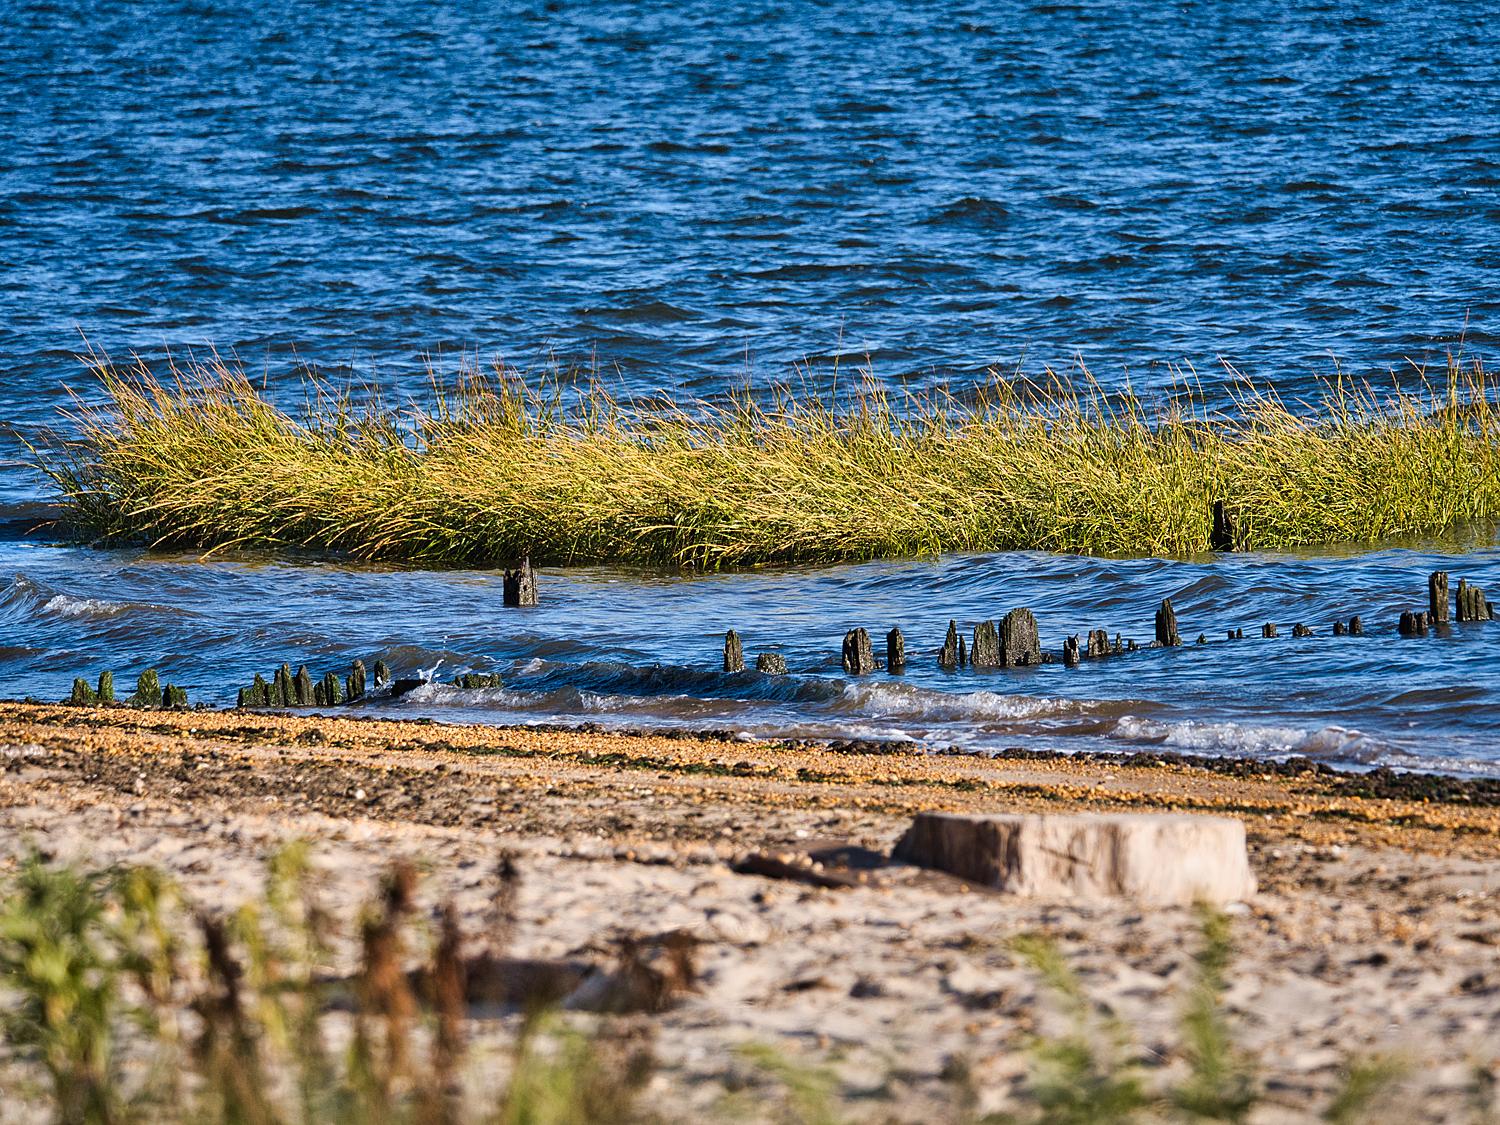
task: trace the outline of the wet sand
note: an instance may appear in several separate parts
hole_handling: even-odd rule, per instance
[[[1170,810],[1234,814],[1245,820],[1259,893],[1232,908],[1236,954],[1226,1000],[1241,1043],[1257,1057],[1266,1092],[1254,1121],[1317,1120],[1350,1058],[1396,1057],[1407,1074],[1381,1104],[1388,1120],[1467,1120],[1500,1079],[1500,795],[1492,784],[1344,774],[1250,763],[1046,758],[989,759],[651,734],[630,735],[226,712],[166,713],[0,704],[0,868],[31,846],[90,864],[154,863],[174,872],[197,901],[225,908],[258,894],[264,856],[293,837],[313,840],[334,910],[347,918],[396,856],[422,861],[428,902],[451,897],[476,928],[490,906],[489,876],[501,852],[515,853],[524,877],[514,951],[535,956],[577,955],[612,936],[687,929],[702,939],[699,989],[653,1020],[660,1066],[651,1100],[680,1118],[704,1114],[735,1089],[752,1092],[752,1116],[773,1111],[774,1090],[736,1048],[768,1042],[799,1063],[832,1069],[846,1114],[858,1120],[941,1120],[954,1103],[956,1076],[969,1073],[981,1112],[1007,1108],[1026,1078],[1028,1036],[1059,1027],[1055,1006],[1010,946],[1024,932],[1053,935],[1095,999],[1124,1021],[1153,1081],[1182,1071],[1179,1025],[1197,933],[1192,910],[1030,901],[987,892],[943,875],[880,863],[917,810]],[[818,856],[855,886],[831,890],[732,871],[734,861],[756,852]]]

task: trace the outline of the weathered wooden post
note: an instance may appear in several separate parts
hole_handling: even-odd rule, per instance
[[[999,657],[1001,666],[1027,666],[1041,663],[1041,651],[1037,623],[1031,611],[1025,608],[1017,608],[1008,612],[1001,622],[999,644]]]
[[[784,675],[788,673],[788,667],[784,658],[778,653],[767,652],[761,654],[757,657],[755,666],[758,672],[770,675]]]
[[[184,710],[189,706],[185,689],[169,684],[164,687],[160,703],[161,708],[169,710]]]
[[[94,691],[85,678],[79,677],[73,681],[69,703],[76,706],[92,706],[98,701]]]
[[[1447,624],[1450,620],[1449,575],[1442,570],[1430,575],[1428,583],[1429,595],[1429,621],[1435,625]]]
[[[392,678],[391,670],[385,661],[377,659],[373,667],[373,684],[376,689],[381,688],[390,682]]]
[[[999,634],[995,624],[991,619],[977,624],[973,632],[973,638],[969,653],[970,662],[974,668],[989,668],[1001,666],[1001,659]]]
[[[941,668],[948,670],[956,669],[959,664],[959,640],[955,620],[950,620],[945,640],[938,654],[938,663]]]
[[[731,629],[726,632],[723,647],[723,671],[727,673],[735,673],[745,671],[742,643],[736,631]]]
[[[517,568],[504,570],[503,579],[503,605],[514,607],[535,606],[538,602],[538,592],[536,576],[528,555],[523,558]]]
[[[1235,550],[1236,542],[1236,533],[1234,524],[1228,513],[1223,500],[1215,500],[1212,507],[1212,525],[1209,542],[1211,550],[1217,552],[1231,552]]]
[[[1086,654],[1089,659],[1102,658],[1110,654],[1110,642],[1106,629],[1095,629],[1088,632]]]
[[[112,671],[107,670],[100,673],[96,695],[99,704],[113,704],[115,700]]]
[[[906,653],[904,637],[899,627],[894,627],[887,633],[886,644],[886,670],[892,674],[904,672],[906,661]]]
[[[1080,662],[1080,639],[1078,635],[1071,635],[1065,639],[1063,646],[1063,660],[1065,667],[1077,667]]]
[[[842,649],[842,665],[846,674],[855,675],[868,675],[876,669],[869,633],[861,627],[849,631],[844,638]]]
[[[1278,627],[1273,623],[1267,623],[1262,626],[1262,637],[1268,639],[1278,637]]]
[[[1309,627],[1304,624],[1299,622],[1294,625],[1292,633],[1293,637],[1306,637],[1314,635],[1314,631]]]
[[[961,634],[958,639],[958,664],[961,668],[966,666],[969,662],[965,639]]]
[[[1155,627],[1156,645],[1164,647],[1174,647],[1181,644],[1175,611],[1169,599],[1163,599],[1161,606],[1155,615]]]
[[[1349,634],[1355,636],[1359,636],[1363,635],[1363,628],[1362,619],[1358,614],[1350,618],[1349,627]]]
[[[1332,630],[1334,636],[1342,636],[1347,635],[1348,629],[1345,623],[1341,621],[1335,621]]]

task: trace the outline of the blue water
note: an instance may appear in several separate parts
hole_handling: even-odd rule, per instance
[[[1089,368],[1103,384],[1162,396],[1186,380],[1222,404],[1231,365],[1297,399],[1335,371],[1409,381],[1450,354],[1493,359],[1500,336],[1500,26],[1490,5],[1425,3],[577,4],[516,5],[93,3],[9,3],[0,25],[0,418],[23,431],[54,421],[71,388],[93,393],[74,355],[85,345],[154,361],[214,347],[266,375],[271,394],[293,401],[302,362],[411,395],[466,353],[540,370],[595,372],[624,391],[710,395],[732,384],[801,378],[820,388],[858,367],[893,385],[964,387],[998,371]],[[1149,640],[1151,602],[1170,592],[1210,637],[1268,619],[1322,624],[1358,611],[1386,633],[1436,565],[1499,587],[1494,533],[1352,554],[1115,562],[1021,555],[714,577],[554,571],[542,610],[518,618],[497,608],[493,576],[370,571],[328,563],[170,559],[61,546],[12,530],[46,491],[12,445],[0,466],[0,681],[5,694],[63,695],[74,671],[157,663],[210,699],[227,700],[224,681],[280,662],[383,651],[412,667],[497,667],[511,679],[496,697],[426,696],[390,706],[471,718],[562,717],[711,724],[753,731],[868,731],[977,745],[1146,745],[1491,768],[1500,718],[1499,625],[1408,644],[1374,636],[1356,648],[1326,637],[1146,654],[1097,666],[953,679],[926,665],[898,683],[843,684],[834,665],[844,628],[901,623],[930,650],[951,615],[965,624],[1029,603],[1050,646],[1091,625]],[[796,682],[703,678],[726,626],[786,648]]]

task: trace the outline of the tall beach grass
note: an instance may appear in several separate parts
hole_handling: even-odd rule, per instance
[[[504,370],[467,369],[420,405],[392,408],[309,381],[304,405],[292,411],[274,406],[239,368],[216,358],[163,372],[99,363],[102,404],[77,407],[68,430],[32,440],[78,531],[94,539],[204,548],[295,548],[430,565],[487,565],[528,554],[543,563],[626,562],[716,567],[788,562],[819,562],[1019,548],[1107,554],[1182,555],[1210,549],[1212,503],[1224,501],[1242,549],[1269,549],[1429,535],[1500,517],[1500,416],[1494,378],[1480,367],[1454,364],[1413,391],[1331,380],[1316,402],[1288,403],[1266,388],[1242,384],[1232,409],[1209,411],[1191,394],[1153,409],[1087,380],[994,381],[963,401],[944,395],[898,397],[868,383],[835,403],[803,393],[735,394],[714,402],[619,401],[597,385],[525,384]]]

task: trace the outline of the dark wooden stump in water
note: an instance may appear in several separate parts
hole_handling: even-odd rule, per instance
[[[1063,662],[1066,667],[1077,667],[1080,662],[1080,639],[1078,635],[1072,635],[1065,639],[1063,647]]]
[[[1342,636],[1347,635],[1348,629],[1344,622],[1336,621],[1333,626],[1333,635],[1338,636]]]
[[[478,690],[499,688],[504,686],[502,676],[497,673],[471,673],[460,674],[453,681],[454,686],[467,690]]]
[[[1429,619],[1432,624],[1447,624],[1450,618],[1449,577],[1448,572],[1438,571],[1429,576]]]
[[[538,592],[535,572],[528,556],[522,559],[518,567],[512,570],[506,570],[503,575],[503,604],[512,607],[534,606],[538,604]]]
[[[1156,644],[1163,647],[1174,647],[1181,644],[1175,611],[1169,599],[1164,599],[1155,616],[1155,632]]]
[[[1349,634],[1355,636],[1359,636],[1363,635],[1363,625],[1361,616],[1355,615],[1349,620]]]
[[[731,629],[726,632],[723,647],[723,671],[727,673],[735,673],[745,671],[742,643],[736,631]]]
[[[974,668],[986,668],[999,667],[1001,663],[1001,650],[999,634],[994,621],[984,621],[975,626],[972,643],[968,653],[970,662]]]
[[[1107,631],[1099,629],[1089,631],[1087,639],[1086,656],[1091,659],[1102,658],[1110,654],[1110,643]]]
[[[845,673],[852,675],[866,675],[875,671],[875,662],[870,638],[867,630],[861,627],[849,631],[844,639],[842,649],[842,662]]]
[[[1493,611],[1480,587],[1472,585],[1461,579],[1457,589],[1457,608],[1456,621],[1461,622],[1474,622],[1493,619]]]
[[[390,668],[383,660],[376,660],[373,669],[373,684],[376,689],[381,688],[391,681],[392,675]]]
[[[291,671],[289,665],[284,663],[277,671],[274,676],[270,702],[270,706],[283,707],[294,706],[296,702],[296,694]]]
[[[1293,637],[1305,637],[1314,635],[1313,630],[1301,622],[1294,624],[1292,632]]]
[[[779,653],[762,653],[757,657],[755,666],[758,672],[770,675],[784,675],[788,673],[788,667],[784,658]]]
[[[956,669],[959,664],[959,639],[955,620],[950,620],[945,640],[938,654],[938,663],[941,668],[948,670]]]
[[[1429,626],[1428,615],[1424,612],[1403,611],[1398,622],[1398,635],[1409,637],[1427,634]]]
[[[1223,501],[1215,500],[1212,509],[1212,525],[1209,542],[1211,550],[1217,552],[1233,552],[1236,547],[1236,529]]]
[[[886,670],[893,674],[904,672],[906,661],[906,654],[904,636],[899,627],[893,627],[887,635],[886,642],[887,655],[886,660]]]
[[[967,666],[969,662],[965,638],[961,635],[958,639],[958,664],[960,668]]]
[[[1267,639],[1278,637],[1278,631],[1277,626],[1273,623],[1265,623],[1262,628],[1262,637]]]
[[[1028,608],[1019,608],[1010,610],[1002,620],[1000,627],[999,650],[1001,666],[1028,666],[1042,663],[1042,656],[1037,623],[1033,614]]]

